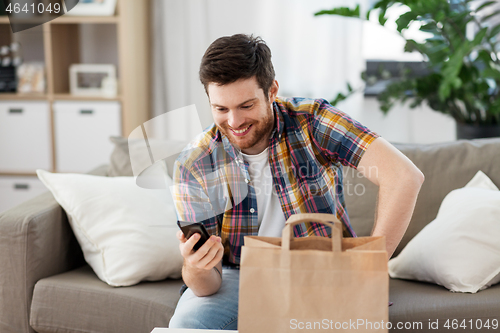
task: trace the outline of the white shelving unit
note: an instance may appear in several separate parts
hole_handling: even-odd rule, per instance
[[[7,17],[0,17],[0,45],[8,45],[24,35],[25,45],[21,43],[25,61],[39,61],[45,63],[46,79],[46,92],[39,94],[0,93],[0,211],[22,202],[31,195],[36,194],[40,184],[36,177],[35,169],[43,169],[55,172],[87,172],[101,164],[107,163],[113,146],[108,139],[112,135],[127,135],[150,118],[150,30],[149,26],[150,0],[117,0],[116,15],[106,17],[91,17],[63,16],[31,29],[13,34]],[[82,63],[114,63],[117,67],[119,95],[111,98],[71,95],[69,85],[69,68],[71,64]],[[107,50],[100,50],[103,44]],[[95,33],[89,37],[88,31]],[[100,43],[98,47],[92,43]]]

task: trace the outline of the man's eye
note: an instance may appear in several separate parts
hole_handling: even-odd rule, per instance
[[[223,112],[227,110],[226,108],[216,108],[217,111]]]
[[[251,108],[253,105],[253,104],[249,105],[242,106],[242,108],[247,109]]]

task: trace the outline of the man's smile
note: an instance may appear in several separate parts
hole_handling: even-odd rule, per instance
[[[239,130],[231,129],[230,129],[232,133],[236,136],[243,136],[248,133],[248,132],[252,126],[253,125],[250,125],[244,128]]]

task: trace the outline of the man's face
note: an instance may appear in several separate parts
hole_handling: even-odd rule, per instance
[[[244,154],[258,154],[266,149],[269,143],[269,138],[274,126],[274,117],[271,103],[277,95],[278,86],[276,80],[270,90],[269,98],[258,85],[256,78],[253,77],[249,79],[242,79],[230,84],[222,85],[218,85],[215,83],[210,83],[207,88],[213,116],[215,124],[223,134],[227,136],[230,142],[240,148]]]

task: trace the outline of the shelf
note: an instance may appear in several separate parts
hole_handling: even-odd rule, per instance
[[[41,23],[60,24],[85,24],[83,23],[92,24],[115,24],[119,22],[119,16],[76,16],[64,15],[62,16],[53,18],[53,19],[47,22],[44,18],[37,18],[17,19],[14,23],[33,23],[37,21]],[[10,24],[9,16],[0,16],[0,24]]]
[[[25,94],[19,93],[0,93],[0,100],[47,100],[48,98],[49,97],[45,94],[41,93],[23,93]]]
[[[34,24],[34,26],[43,24],[52,20],[58,17],[55,15],[34,15],[32,16],[26,16],[24,17],[20,16],[16,17],[12,17],[12,22],[15,24]],[[0,23],[10,24],[11,22],[10,18],[7,16],[0,16]]]
[[[46,89],[44,93],[0,93],[0,103],[4,105],[23,102],[30,104],[48,104],[49,111],[44,119],[50,123],[50,156],[44,153],[50,160],[50,171],[56,171],[60,159],[79,159],[83,161],[95,155],[95,150],[88,152],[88,158],[83,151],[75,155],[58,155],[57,148],[62,143],[68,143],[57,132],[54,108],[64,102],[76,107],[83,104],[116,104],[120,109],[119,118],[113,124],[119,127],[122,136],[127,136],[136,128],[150,119],[150,40],[149,35],[151,22],[150,17],[151,0],[118,0],[115,16],[79,16],[67,15],[57,16],[43,15],[31,17],[14,17],[13,23],[38,25],[36,31],[30,28],[26,33],[14,34],[11,28],[11,21],[8,16],[0,16],[0,45],[10,45],[14,40],[24,44],[23,50],[31,61],[42,61],[45,65]],[[108,98],[101,96],[80,96],[70,94],[69,69],[73,63],[111,63],[116,66],[119,95],[113,98]],[[29,167],[16,169],[11,167],[0,170],[0,176],[36,176],[33,169]],[[78,134],[75,139],[87,143],[87,137]],[[16,155],[25,153],[16,146]],[[102,150],[107,149],[104,144],[108,142],[107,137],[103,142]],[[7,139],[0,146],[12,144]],[[16,133],[23,128],[16,128],[11,129]],[[103,131],[95,129],[96,135]],[[91,117],[86,117],[87,120],[96,120]],[[42,139],[46,139],[48,135],[44,135]]]
[[[119,16],[76,16],[64,15],[49,22],[52,24],[84,24],[82,23],[89,24],[113,24],[119,22]]]
[[[53,101],[54,100],[61,100],[90,101],[121,101],[121,96],[119,95],[113,98],[104,97],[100,96],[84,96],[72,95],[68,93],[69,94],[55,94],[51,96]]]
[[[24,172],[0,172],[0,176],[4,176],[19,177],[32,176],[37,177],[37,176],[36,172],[30,173]]]

